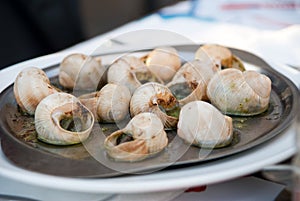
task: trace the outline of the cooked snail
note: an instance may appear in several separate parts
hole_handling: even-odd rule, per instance
[[[162,81],[158,78],[152,73],[151,73],[142,61],[136,57],[132,56],[123,56],[112,64],[109,68],[107,78],[109,83],[111,83],[123,85],[129,88],[130,92],[133,94],[136,88],[147,82],[155,81],[158,82],[162,83]]]
[[[100,82],[104,77],[104,72],[105,74],[106,67],[101,64],[101,59],[97,58],[98,59],[82,54],[71,54],[64,58],[59,67],[59,83],[64,87],[70,89],[77,88],[75,89],[93,90],[97,89]]]
[[[271,80],[266,76],[257,72],[253,71],[246,71],[242,72],[236,69],[227,69],[217,72],[209,83],[207,89],[207,93],[211,103],[223,112],[227,114],[240,115],[244,116],[255,115],[264,112],[268,108],[271,90]]]
[[[163,125],[161,121],[155,114],[151,113],[140,113],[133,118],[124,129],[119,130],[113,133],[106,138],[104,144],[107,151],[108,155],[118,161],[138,161],[154,155],[161,151],[166,147],[168,143],[168,139]]]
[[[147,112],[151,112],[157,115],[161,120],[166,128],[172,128],[176,126],[178,119],[179,110],[178,103],[176,99],[173,95],[171,91],[165,86],[161,84],[153,82],[151,82],[143,85],[136,89],[131,99],[130,104],[130,112],[132,117],[140,113]]]
[[[209,56],[213,61],[220,69],[223,68],[235,68],[240,70],[244,72],[245,68],[242,61],[236,56],[231,52],[231,50],[223,46],[214,44],[205,44],[198,49],[195,54],[195,59],[201,59],[201,58]]]
[[[172,80],[167,86],[173,93],[177,99],[180,105],[183,105],[189,102],[196,100],[207,100],[206,90],[208,82],[212,77],[218,70],[218,69],[211,61],[195,60],[190,62],[185,63],[178,71],[175,75]]]
[[[170,81],[173,77],[181,65],[181,61],[177,51],[175,48],[171,47],[158,47],[160,48],[156,48],[149,53],[144,59],[146,64],[150,70],[152,72],[163,81],[166,83]]]
[[[72,95],[65,93],[59,92],[61,93],[55,93],[44,98],[38,105],[35,114],[35,127],[37,132],[37,136],[39,140],[52,144],[57,145],[65,145],[76,144],[81,142],[87,139],[92,129],[94,123],[94,119],[93,115],[77,98]]]
[[[118,122],[124,119],[129,113],[129,105],[131,97],[130,92],[127,87],[121,85],[108,83],[100,91],[80,96],[79,98],[82,103],[92,111],[96,119],[101,122],[107,122],[111,123],[114,122]]]
[[[202,101],[193,101],[183,106],[180,112],[177,132],[180,137],[189,143],[200,147],[207,148],[218,148],[223,147],[229,144],[233,137],[233,128],[232,121],[231,117],[223,115],[220,111],[210,104],[206,102]]]
[[[16,78],[14,85],[14,95],[18,104],[23,111],[28,113],[29,114],[33,115],[37,106],[42,99],[49,95],[57,92],[58,90],[50,84],[49,78],[47,76],[44,71],[38,68],[34,67],[28,67],[30,68],[26,68],[20,72]]]

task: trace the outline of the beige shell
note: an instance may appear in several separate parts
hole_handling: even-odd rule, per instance
[[[206,89],[208,83],[213,76],[219,69],[210,61],[195,60],[190,62],[185,63],[178,71],[175,75],[172,80],[167,86],[173,93],[181,106],[189,102],[197,100],[207,100]]]
[[[42,99],[49,95],[57,92],[57,89],[51,85],[49,79],[43,70],[40,69],[35,67],[28,67],[30,68],[26,68],[19,73],[15,80],[14,87],[14,95],[18,104],[23,111],[28,113],[29,114],[33,115],[37,106]]]
[[[172,47],[158,47],[151,51],[144,59],[146,64],[150,70],[152,72],[163,81],[166,83],[170,81],[181,66],[181,61],[178,53],[176,49]]]
[[[167,115],[175,112],[179,109],[178,107],[178,103],[176,99],[173,95],[171,91],[165,86],[161,84],[153,82],[151,82],[143,85],[136,89],[131,99],[130,104],[130,112],[132,117],[140,113],[147,112],[151,112],[157,115],[161,120],[166,128],[172,128],[176,126],[178,120],[178,116],[174,115]]]
[[[224,115],[217,109],[209,103],[202,101],[193,101],[183,106],[180,112],[177,133],[180,137],[189,143],[200,147],[207,148],[218,148],[223,147],[227,145],[232,141],[233,135],[233,128],[232,121],[231,117]]]
[[[104,75],[107,68],[101,64],[101,59],[97,58],[98,59],[82,54],[71,54],[64,58],[60,65],[59,70],[59,83],[64,87],[69,89],[73,89],[96,90],[100,82],[104,79]]]
[[[109,68],[107,78],[109,83],[119,84],[128,87],[128,88],[132,94],[134,93],[135,89],[142,85],[143,83],[151,81],[161,82],[162,84],[162,81],[158,78],[152,73],[151,73],[142,61],[136,57],[127,55],[120,58],[112,64]]]
[[[129,105],[131,97],[131,94],[127,87],[120,85],[108,83],[100,91],[80,96],[79,98],[82,103],[92,111],[96,119],[101,122],[107,122],[111,123],[114,122],[118,122],[122,120],[127,116],[129,116]]]
[[[216,73],[209,83],[208,85],[207,92],[209,98],[212,104],[214,105],[223,112],[227,114],[241,115],[244,116],[255,115],[264,112],[268,108],[271,90],[271,80],[267,76],[254,71],[246,71],[242,72],[236,69],[226,69]]]
[[[231,50],[226,47],[220,45],[214,44],[206,44],[202,46],[201,45],[198,49],[195,54],[195,59],[201,59],[201,58],[209,56],[213,61],[219,68],[219,69],[224,68],[235,68],[240,70],[244,72],[245,68],[242,61],[236,56],[231,52]]]
[[[104,144],[107,151],[108,155],[118,161],[138,161],[154,155],[160,152],[166,147],[168,143],[168,139],[163,125],[161,121],[155,114],[151,113],[140,113],[133,118],[124,129],[119,130],[113,133],[106,138]]]
[[[37,136],[39,140],[52,144],[57,145],[67,145],[79,143],[87,139],[92,129],[94,123],[94,119],[93,115],[77,98],[72,95],[65,93],[60,92],[48,96],[40,102],[36,109],[35,116],[35,127],[37,132]]]

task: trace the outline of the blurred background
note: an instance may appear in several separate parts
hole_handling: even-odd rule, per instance
[[[19,62],[39,56],[52,53],[66,48],[100,34],[111,30],[128,22],[142,17],[162,7],[176,3],[181,0],[0,0],[0,22],[1,26],[0,37],[0,69]]]
[[[252,27],[264,30],[278,30],[300,23],[300,0],[190,0],[0,0],[0,22],[1,26],[0,37],[0,69],[22,61],[59,51],[103,33],[110,31],[131,21],[142,18],[158,10],[162,7],[168,7],[159,11],[159,16],[163,19],[173,19],[173,17],[186,17],[195,19],[201,22],[222,22]]]

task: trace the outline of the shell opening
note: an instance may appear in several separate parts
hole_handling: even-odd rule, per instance
[[[174,108],[170,110],[166,110],[166,113],[169,117],[170,116],[174,117],[179,118],[180,110],[181,108],[178,106],[174,107]]]
[[[176,98],[178,100],[184,99],[185,98],[190,95],[193,91],[188,84],[189,83],[183,82],[185,83],[178,83],[171,86],[169,88]]]
[[[157,94],[156,96],[152,98],[151,103],[152,105],[156,105],[160,110],[169,116],[175,117],[178,118],[179,116],[180,109],[181,109],[177,100],[173,95],[167,95],[167,96],[164,94]]]
[[[89,115],[89,111],[81,105],[79,104],[66,104],[62,106],[57,108],[52,113],[52,119],[55,123],[58,126],[65,130],[72,132],[82,132],[86,130],[91,126],[92,122],[92,117],[93,116]]]
[[[116,140],[116,145],[119,145],[123,143],[133,141],[134,139],[132,135],[127,133],[123,133],[119,135]]]
[[[158,105],[160,110],[169,116],[175,117],[177,118],[179,117],[180,109],[181,109],[179,105],[177,103],[176,106],[175,106],[171,108],[167,108],[167,109],[160,105]]]
[[[160,83],[160,80],[151,73],[152,72],[146,71],[148,72],[135,72],[136,77],[141,84],[144,84],[148,82],[156,82]]]
[[[72,132],[81,132],[85,130],[83,125],[84,125],[82,121],[79,117],[75,117],[68,115],[66,115],[62,117],[59,122],[60,126],[64,129]]]

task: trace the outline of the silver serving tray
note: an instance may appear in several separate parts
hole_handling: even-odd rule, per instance
[[[291,81],[281,74],[271,68],[268,64],[258,57],[248,52],[236,49],[230,50],[244,62],[246,69],[255,70],[268,76],[272,81],[272,88],[270,101],[270,105],[267,111],[259,115],[248,117],[244,117],[232,116],[234,129],[234,139],[230,145],[224,148],[212,149],[203,149],[187,144],[176,135],[176,130],[167,131],[168,137],[170,142],[167,148],[160,153],[152,157],[142,161],[136,162],[116,162],[107,155],[103,147],[103,142],[106,136],[118,129],[126,124],[126,121],[117,126],[114,124],[96,124],[90,138],[81,144],[69,146],[56,146],[47,144],[30,137],[25,133],[20,132],[23,126],[34,130],[33,121],[33,117],[21,115],[18,109],[13,92],[13,85],[6,88],[0,95],[0,109],[1,113],[0,122],[0,133],[2,150],[5,155],[11,162],[20,167],[37,172],[53,175],[69,177],[93,177],[97,178],[118,176],[132,174],[150,173],[154,171],[166,169],[179,168],[225,157],[259,146],[263,146],[263,143],[277,136],[290,125],[297,113],[298,106],[297,99],[299,95],[296,87]],[[178,51],[181,57],[190,62],[194,57],[195,52],[199,46],[197,45],[182,45],[178,46],[174,46]],[[58,65],[45,68],[45,71],[53,83],[57,82]],[[150,50],[140,50],[136,52],[146,52]],[[114,53],[121,56],[124,52]],[[110,55],[100,55],[104,57]]]

